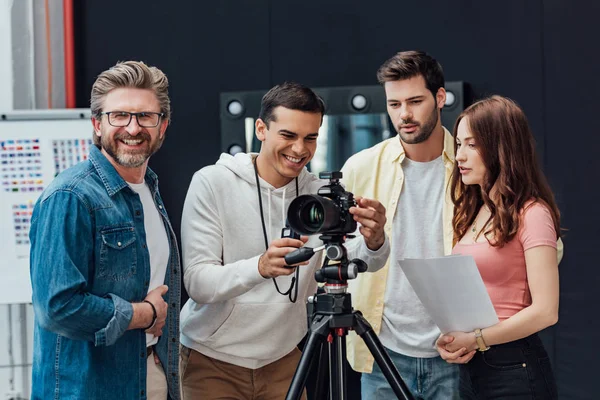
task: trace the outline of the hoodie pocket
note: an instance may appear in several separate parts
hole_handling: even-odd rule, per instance
[[[213,350],[245,358],[258,359],[267,359],[274,356],[282,356],[288,353],[291,347],[295,346],[305,334],[307,329],[306,317],[303,305],[288,303],[261,303],[257,304],[237,303],[229,316],[213,334],[205,340],[204,344],[210,346]]]

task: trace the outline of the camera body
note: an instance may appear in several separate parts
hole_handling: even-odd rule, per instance
[[[349,211],[350,207],[357,206],[352,193],[345,190],[339,181],[342,177],[342,171],[333,172],[323,172],[319,174],[319,179],[329,179],[329,183],[319,188],[316,195],[302,195],[293,200],[288,209],[287,219],[292,229],[296,232],[307,235],[318,234],[341,235],[353,233],[356,229],[357,225]]]

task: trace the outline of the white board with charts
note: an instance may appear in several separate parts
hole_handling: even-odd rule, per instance
[[[57,174],[79,162],[87,159],[92,141],[93,128],[90,119],[90,109],[70,109],[66,110],[27,110],[0,112],[0,304],[31,303],[31,286],[29,274],[29,229],[33,207],[39,196]]]

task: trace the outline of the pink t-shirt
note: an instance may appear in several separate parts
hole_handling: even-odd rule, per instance
[[[539,203],[535,203],[524,211],[518,233],[515,237],[502,248],[493,247],[486,242],[467,244],[458,243],[453,249],[452,254],[472,255],[475,261],[499,319],[505,320],[531,304],[531,296],[528,284],[524,251],[537,246],[546,246],[557,247],[557,237],[551,213],[545,205]]]

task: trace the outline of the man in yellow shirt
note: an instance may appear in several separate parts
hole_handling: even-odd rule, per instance
[[[398,135],[352,156],[342,168],[346,188],[358,196],[378,199],[386,208],[385,233],[392,239],[390,257],[383,269],[371,274],[362,274],[356,279],[349,282],[355,308],[361,310],[378,335],[415,398],[448,400],[458,398],[459,371],[455,366],[442,360],[433,345],[441,333],[426,311],[407,280],[397,260],[404,258],[429,258],[450,254],[452,247],[452,218],[453,208],[448,189],[454,161],[454,138],[441,124],[441,112],[446,100],[443,71],[439,63],[424,52],[408,51],[396,54],[382,65],[377,74],[379,81],[385,88],[388,113]],[[348,338],[348,358],[352,367],[362,374],[362,399],[395,398],[392,390],[362,340],[353,333]]]

